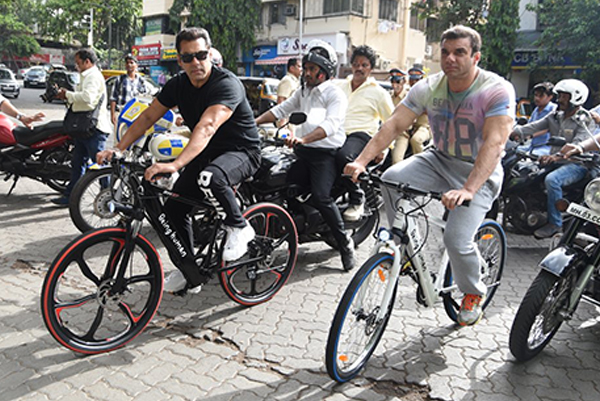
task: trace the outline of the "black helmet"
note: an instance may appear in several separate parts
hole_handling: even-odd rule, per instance
[[[337,65],[337,56],[335,50],[327,43],[318,39],[316,39],[309,42],[308,47],[308,53],[303,57],[302,61],[303,69],[306,62],[310,62],[315,64],[325,71],[327,79],[335,76]],[[317,50],[319,49],[324,49],[321,51]]]
[[[553,95],[553,93],[554,85],[550,82],[545,81],[547,82],[542,82],[535,85],[534,84],[533,91],[534,93],[539,90],[543,92],[548,95]]]

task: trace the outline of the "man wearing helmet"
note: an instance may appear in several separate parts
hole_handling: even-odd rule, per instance
[[[425,113],[418,117],[414,124],[407,130],[398,135],[392,150],[392,164],[396,164],[404,159],[409,143],[413,154],[421,153],[424,149],[425,143],[431,140],[431,132],[427,116]],[[418,67],[414,67],[409,70],[409,88],[411,88],[424,77],[424,71]]]
[[[313,40],[308,45],[308,53],[302,58],[302,86],[282,103],[264,113],[255,120],[257,124],[269,123],[287,117],[294,112],[304,112],[307,116],[307,121],[296,129],[294,135],[286,139],[287,145],[294,148],[297,159],[288,172],[288,181],[302,185],[311,189],[313,203],[325,220],[337,242],[341,254],[344,270],[351,270],[355,263],[353,242],[346,234],[340,211],[331,196],[331,190],[340,170],[336,170],[335,155],[346,139],[344,128],[344,120],[348,103],[346,97],[340,89],[329,80],[335,76],[337,65],[337,56],[334,49],[328,43],[318,40]]]
[[[536,106],[530,117],[528,122],[531,123],[540,120],[552,112],[556,110],[557,106],[552,100],[554,96],[553,90],[555,86],[549,82],[542,82],[537,84],[533,87],[534,99],[534,103]],[[533,134],[530,145],[522,145],[517,149],[537,155],[549,155],[550,153],[551,147],[546,144],[550,136],[550,132],[546,130]]]
[[[453,276],[460,291],[465,294],[457,320],[462,325],[472,325],[480,320],[488,286],[482,281],[478,251],[472,239],[499,192],[502,179],[501,157],[514,120],[515,106],[515,92],[511,84],[497,75],[479,68],[481,37],[474,29],[459,25],[446,30],[441,36],[441,60],[442,72],[430,76],[417,83],[357,159],[346,166],[345,171],[356,179],[370,161],[396,138],[397,132],[406,131],[420,115],[426,112],[430,123],[436,148],[416,155],[390,167],[383,175],[384,180],[412,185],[418,188],[443,192],[442,204],[450,210],[443,238],[451,263]],[[393,224],[397,204],[400,200],[397,191],[384,188],[382,190],[389,223]],[[469,200],[469,207],[457,207]]]
[[[596,127],[589,112],[581,107],[587,99],[589,91],[584,83],[576,79],[566,79],[557,83],[553,90],[557,97],[558,109],[538,121],[522,126],[517,126],[514,130],[513,135],[531,135],[535,137],[549,130],[551,136],[564,137],[568,143],[578,144],[589,137]],[[561,164],[554,163],[563,158],[562,154],[558,154],[542,156],[539,160],[541,164],[548,164],[553,171],[545,177],[545,185],[547,192],[547,201],[548,223],[534,232],[536,238],[548,238],[561,231],[562,227],[562,215],[556,208],[555,204],[562,196],[562,188],[580,181],[586,176],[587,170],[584,166],[575,163]],[[551,153],[559,152],[560,148],[552,148]]]

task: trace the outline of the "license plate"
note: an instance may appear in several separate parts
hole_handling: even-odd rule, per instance
[[[570,204],[567,210],[567,213],[591,222],[595,224],[600,224],[600,213],[595,212],[588,208],[575,203],[570,203]]]

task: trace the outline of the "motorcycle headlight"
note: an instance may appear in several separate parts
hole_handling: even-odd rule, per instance
[[[588,183],[585,189],[584,196],[584,200],[587,206],[596,212],[600,212],[600,178],[596,178]]]

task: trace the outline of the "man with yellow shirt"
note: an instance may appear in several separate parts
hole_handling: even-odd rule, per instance
[[[427,114],[423,114],[417,118],[417,119],[411,128],[407,131],[401,133],[395,141],[392,151],[392,164],[396,164],[404,159],[409,143],[412,149],[413,155],[423,151],[425,143],[431,139],[431,132],[428,119]],[[424,70],[414,67],[408,71],[409,77],[409,84],[411,88],[413,86],[424,77]]]
[[[344,126],[347,137],[344,144],[337,153],[336,162],[340,172],[347,163],[353,161],[359,154],[379,128],[381,123],[385,121],[392,113],[394,108],[390,94],[377,83],[370,75],[376,60],[376,53],[371,47],[365,45],[356,47],[351,56],[352,75],[338,85],[348,98],[348,106]],[[365,195],[359,185],[344,177],[344,184],[348,189],[350,206],[342,213],[345,221],[358,221],[364,212]]]

